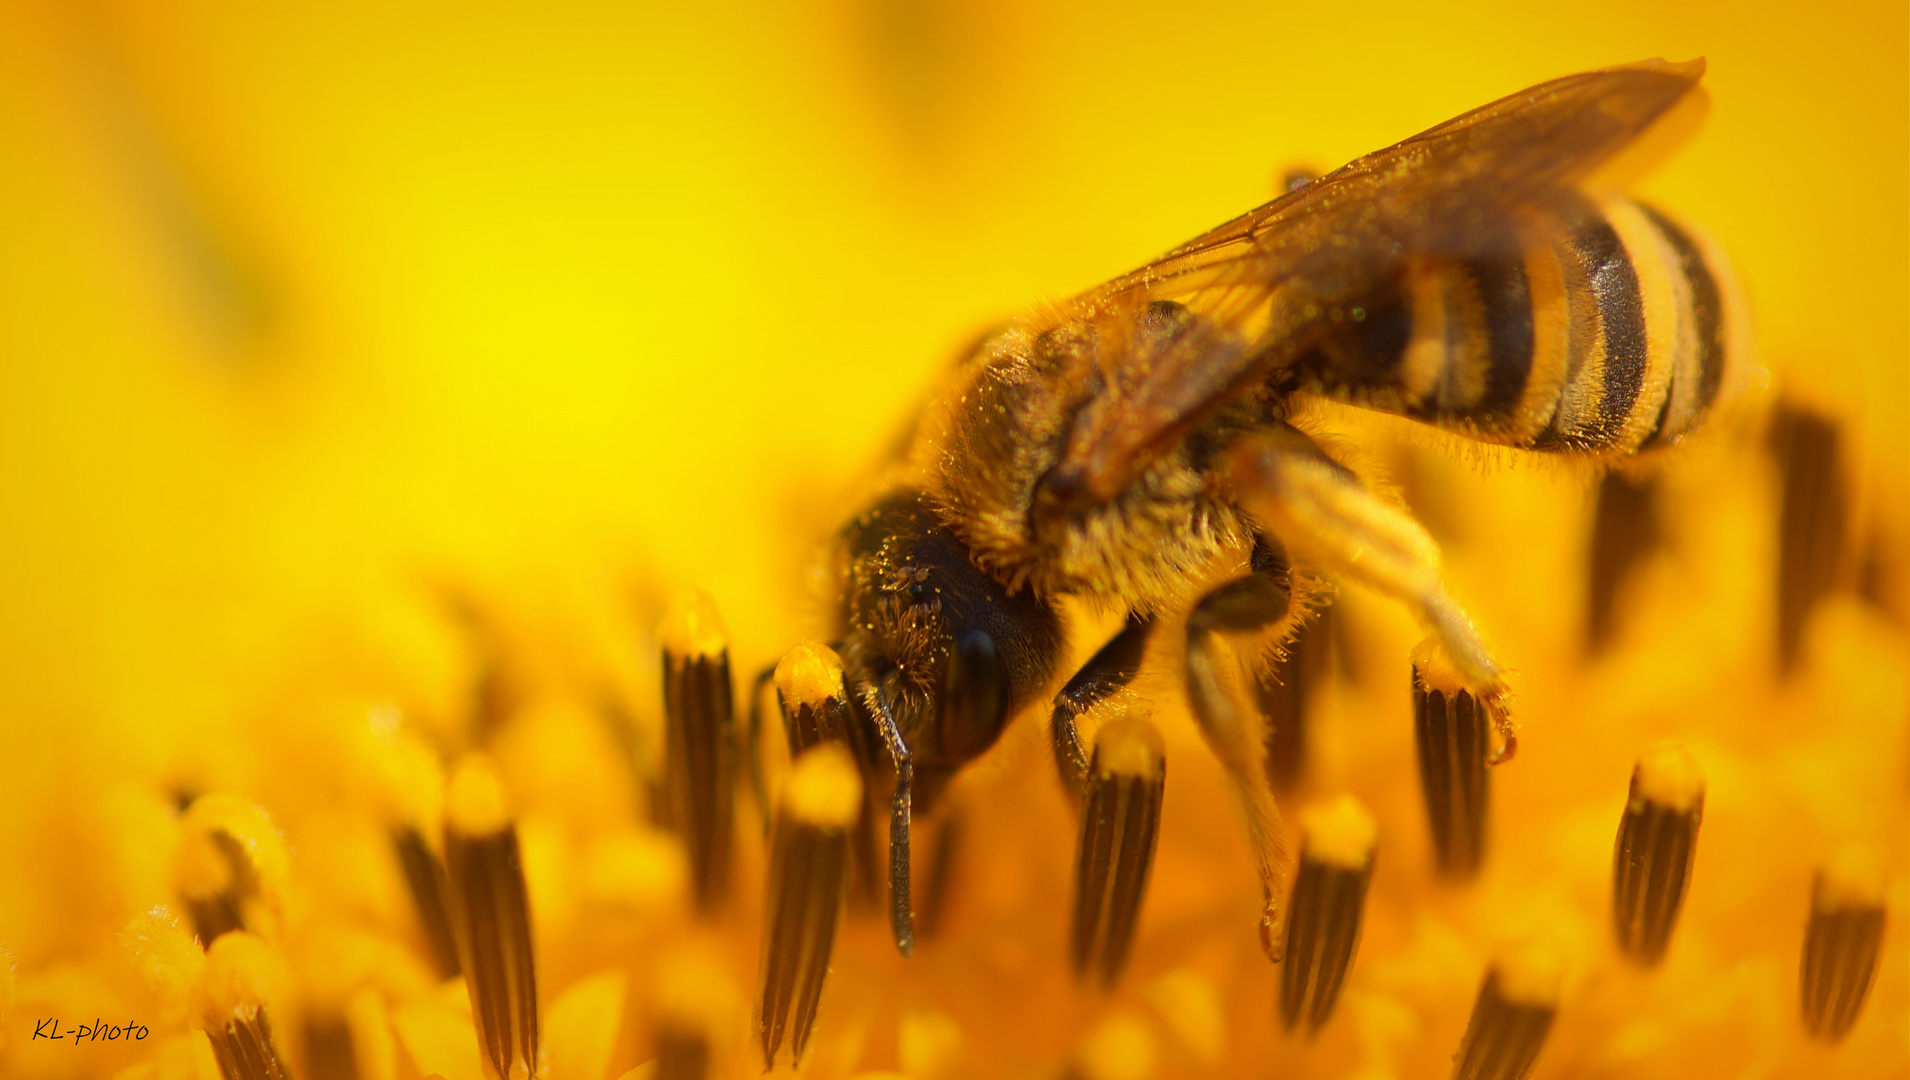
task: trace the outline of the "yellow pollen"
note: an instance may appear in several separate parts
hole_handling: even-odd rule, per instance
[[[193,992],[191,1016],[195,1026],[207,1031],[219,1031],[235,1021],[248,1022],[254,1019],[260,1009],[277,997],[277,990],[284,978],[282,961],[264,939],[243,931],[233,931],[220,936],[207,951],[204,970]]]
[[[1448,695],[1466,690],[1467,685],[1463,675],[1437,637],[1427,637],[1419,642],[1410,653],[1410,661],[1415,671],[1417,680],[1424,690],[1441,692]]]
[[[1377,824],[1371,813],[1350,795],[1342,795],[1330,801],[1310,807],[1301,815],[1307,857],[1320,862],[1356,870],[1365,867],[1372,856],[1377,839]]]
[[[1493,968],[1496,974],[1499,995],[1509,1003],[1531,1007],[1552,1008],[1559,1004],[1565,970],[1563,958],[1558,950],[1546,942],[1524,941],[1504,948],[1495,958]]]
[[[710,597],[698,590],[685,590],[679,593],[666,613],[657,634],[662,646],[670,655],[684,659],[720,656],[727,648],[728,637],[723,623]]]
[[[1163,742],[1158,730],[1149,721],[1131,717],[1124,717],[1110,722],[1096,734],[1094,755],[1098,773],[1103,777],[1124,776],[1147,777],[1158,775],[1164,767]]]
[[[1701,800],[1705,789],[1704,779],[1694,759],[1681,744],[1665,743],[1648,749],[1639,759],[1635,774],[1635,788],[1637,797],[1676,811],[1689,811]]]
[[[460,761],[449,787],[446,798],[447,826],[469,836],[489,835],[501,831],[511,823],[506,807],[501,781],[489,760],[482,755],[470,754]]]
[[[1881,862],[1875,851],[1865,846],[1850,844],[1837,849],[1825,863],[1817,879],[1813,906],[1822,911],[1883,908],[1886,901],[1886,880]]]
[[[862,782],[854,761],[846,749],[835,743],[823,743],[806,752],[795,762],[783,797],[786,809],[793,819],[812,825],[833,829],[846,828],[854,823],[862,805]]]
[[[785,654],[775,669],[775,684],[785,703],[790,706],[817,706],[829,700],[844,698],[843,666],[839,656],[826,645],[813,642],[802,642]]]

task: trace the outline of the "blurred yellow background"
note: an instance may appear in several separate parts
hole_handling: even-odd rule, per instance
[[[1780,373],[1863,420],[1871,458],[1901,487],[1910,440],[1910,25],[1904,4],[1145,4],[842,0],[802,5],[234,3],[56,3],[0,1],[0,500],[0,815],[22,826],[41,818],[46,788],[3,777],[163,772],[182,747],[253,720],[329,614],[417,577],[512,577],[635,592],[701,584],[731,617],[740,657],[770,657],[789,640],[811,520],[864,470],[946,355],[993,319],[1093,284],[1267,198],[1286,164],[1333,165],[1540,79],[1648,56],[1710,59],[1711,121],[1643,190],[1716,234],[1737,261],[1756,308],[1762,356]],[[0,931],[25,963],[61,946],[22,935],[43,883],[0,874]]]

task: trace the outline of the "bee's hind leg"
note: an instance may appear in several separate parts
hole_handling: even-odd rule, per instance
[[[1487,707],[1504,739],[1511,737],[1505,709],[1507,692],[1503,672],[1468,615],[1449,593],[1441,573],[1439,550],[1428,532],[1405,511],[1384,501],[1299,431],[1284,427],[1245,440],[1229,453],[1226,470],[1236,500],[1266,529],[1331,574],[1369,586],[1408,605],[1432,635],[1441,666],[1450,665],[1449,677]]]

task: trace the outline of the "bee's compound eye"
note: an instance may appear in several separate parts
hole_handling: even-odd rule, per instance
[[[1009,695],[1007,672],[993,640],[985,631],[971,629],[961,634],[951,654],[947,675],[940,734],[944,752],[951,760],[966,761],[986,750],[999,736],[1007,718]]]

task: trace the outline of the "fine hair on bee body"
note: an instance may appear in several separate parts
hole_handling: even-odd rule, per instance
[[[1157,814],[1164,765],[1132,749],[1148,742],[1130,726],[1121,746],[1090,746],[1086,721],[1126,713],[1151,639],[1181,621],[1188,709],[1228,775],[1244,817],[1267,905],[1260,932],[1271,956],[1280,938],[1277,908],[1290,856],[1263,766],[1265,721],[1238,690],[1232,641],[1255,642],[1239,655],[1260,676],[1333,582],[1354,581],[1407,605],[1430,635],[1414,661],[1441,693],[1478,703],[1509,753],[1508,687],[1494,651],[1444,584],[1433,539],[1305,418],[1318,402],[1403,419],[1470,443],[1601,462],[1623,461],[1683,442],[1729,393],[1741,363],[1734,296],[1722,262],[1699,234],[1655,208],[1587,185],[1698,90],[1703,62],[1648,61],[1544,82],[1320,176],[1295,178],[1278,197],[1126,275],[1009,324],[966,353],[923,409],[881,495],[838,533],[832,566],[837,599],[833,637],[874,811],[887,799],[891,928],[900,949],[913,948],[909,840],[912,816],[935,805],[952,776],[994,744],[1011,717],[1047,704],[1058,774],[1077,808],[1111,805],[1113,783],[1138,815]],[[1064,599],[1122,614],[1123,627],[1077,670],[1065,670]],[[1130,833],[1087,830],[1081,851],[1124,889],[1144,887],[1148,855],[1119,848]],[[1116,911],[1129,933],[1138,896],[1077,905],[1080,912]],[[1128,942],[1117,941],[1083,967],[1114,973]]]

